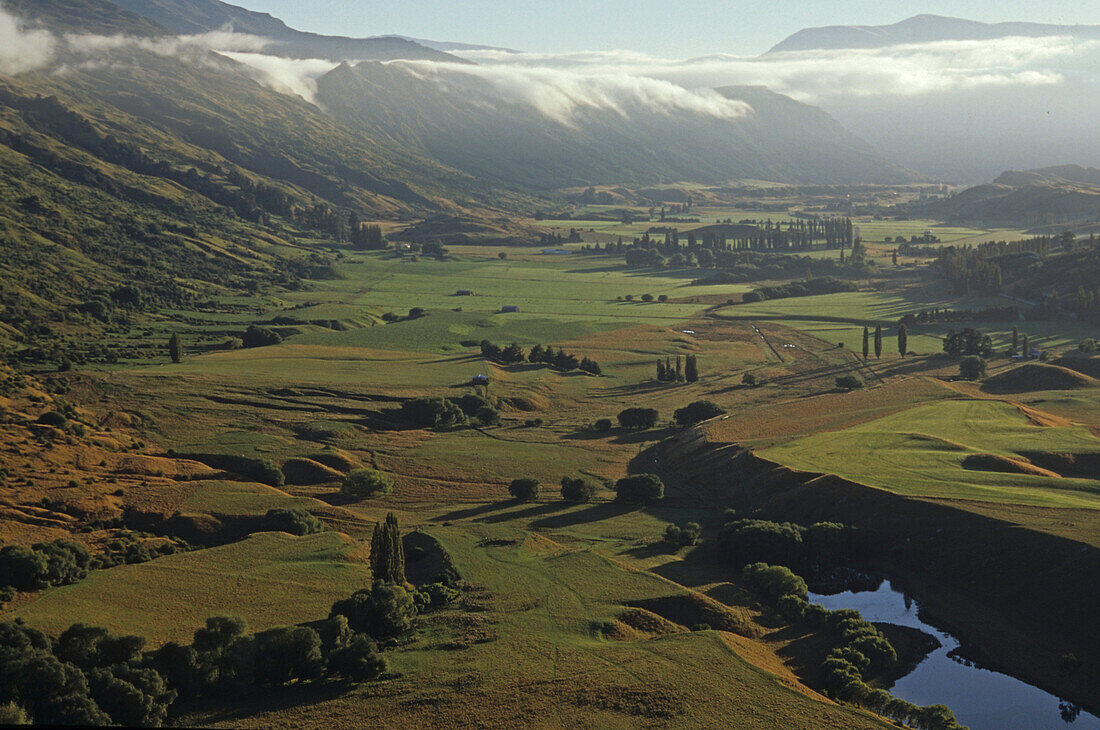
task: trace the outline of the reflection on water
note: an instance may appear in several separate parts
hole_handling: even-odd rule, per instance
[[[954,637],[921,621],[917,615],[917,604],[884,581],[875,591],[855,592],[848,591],[832,595],[809,594],[811,601],[831,610],[844,608],[857,609],[867,621],[889,623],[919,629],[937,637],[941,644],[912,672],[896,682],[890,692],[897,697],[923,706],[939,703],[949,706],[960,723],[974,730],[1100,730],[1100,718],[1084,712],[1050,694],[1007,675],[973,666],[950,655],[960,644]]]

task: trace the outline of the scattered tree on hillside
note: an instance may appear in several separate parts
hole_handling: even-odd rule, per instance
[[[406,582],[405,569],[405,555],[399,527],[396,517],[393,513],[388,513],[384,522],[376,523],[372,536],[370,558],[372,573],[375,580],[402,585]]]
[[[540,484],[537,479],[529,478],[519,478],[512,481],[509,487],[509,492],[514,499],[521,502],[533,501],[538,498],[540,491]]]
[[[1025,360],[1030,359],[1031,355],[1029,336],[1026,334],[1024,334],[1022,340],[1022,355]]]
[[[595,485],[583,478],[574,478],[563,476],[561,482],[561,491],[562,499],[569,502],[584,503],[590,502],[596,491]]]
[[[651,428],[656,424],[659,414],[655,409],[649,408],[627,408],[620,412],[617,417],[620,424],[623,428],[635,429],[642,430]]]
[[[616,494],[616,501],[637,504],[648,504],[659,501],[664,498],[664,484],[657,475],[649,473],[626,477],[618,480],[615,485]]]
[[[883,343],[882,325],[877,325],[874,334],[874,350],[876,359],[881,358]]]
[[[391,494],[394,484],[392,478],[386,474],[372,469],[355,469],[347,474],[341,486],[341,494],[358,499],[368,499],[377,496]]]
[[[868,327],[865,326],[863,330],[862,347],[863,357],[865,360],[869,358],[870,348],[870,335]]]
[[[972,328],[966,328],[959,332],[951,330],[944,340],[943,351],[954,357],[961,357],[971,355],[979,355],[986,358],[993,355],[993,349],[990,337]]]
[[[178,333],[173,333],[170,338],[168,347],[170,356],[173,363],[178,363],[181,361],[183,352],[182,349],[182,344]]]
[[[908,351],[907,344],[907,329],[905,324],[899,324],[897,335],[898,350],[901,357],[905,357]]]
[[[960,377],[967,380],[978,380],[986,376],[986,361],[981,357],[977,355],[969,355],[960,360]]]
[[[684,376],[687,382],[691,383],[699,381],[699,376],[697,356],[693,354],[691,355],[687,355],[685,361],[685,369]]]
[[[1014,325],[1012,331],[1011,349],[1011,353],[1014,355],[1019,352],[1020,336],[1018,326]]]
[[[696,401],[674,412],[674,420],[679,426],[687,427],[708,419],[723,415],[726,411],[713,402],[706,400]]]

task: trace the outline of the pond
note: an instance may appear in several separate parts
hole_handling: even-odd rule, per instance
[[[875,591],[846,591],[832,595],[810,594],[810,601],[831,610],[845,608],[858,610],[866,621],[887,623],[919,629],[936,637],[942,646],[929,654],[911,673],[896,682],[890,691],[894,696],[922,706],[941,703],[951,708],[959,722],[975,730],[1100,730],[1100,718],[1082,711],[1072,717],[1076,709],[1060,703],[1057,697],[1010,676],[966,663],[953,655],[960,643],[953,636],[923,622],[918,616],[918,605],[893,588],[889,581],[884,581]]]

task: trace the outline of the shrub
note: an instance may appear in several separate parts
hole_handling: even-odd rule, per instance
[[[701,527],[698,523],[690,522],[682,526],[678,526],[674,524],[670,524],[666,527],[663,538],[666,543],[676,546],[693,546],[697,544],[701,531]]]
[[[274,508],[267,512],[262,521],[262,527],[263,531],[284,532],[299,536],[318,533],[324,531],[324,524],[313,515],[303,509],[297,508]]]
[[[393,489],[394,483],[390,475],[371,469],[355,469],[347,474],[341,487],[341,494],[358,499],[368,499],[377,496],[390,494]]]
[[[285,685],[293,681],[304,681],[314,679],[321,675],[324,665],[321,650],[321,638],[315,629],[298,626],[277,628],[257,633],[254,638],[255,662],[255,680],[258,685],[278,686]]]
[[[726,411],[713,402],[706,400],[696,401],[674,412],[674,419],[677,424],[683,427],[687,427],[706,420],[725,414]]]
[[[449,428],[466,424],[468,419],[461,407],[450,400],[438,397],[430,398],[421,397],[402,402],[400,414],[403,421],[415,428]]]
[[[375,642],[364,634],[357,634],[329,654],[328,659],[328,672],[348,680],[361,682],[375,679],[386,670],[386,661],[378,652],[378,648]]]
[[[283,337],[276,332],[268,328],[255,325],[250,325],[241,338],[243,346],[247,348],[252,348],[281,344]]]
[[[434,609],[445,607],[459,598],[461,592],[441,582],[434,582],[421,587],[414,595],[414,600],[419,610]]]
[[[273,461],[265,459],[254,462],[251,475],[255,480],[273,487],[282,487],[285,483],[285,476],[279,466]]]
[[[641,300],[645,302],[652,302],[654,299],[653,295],[647,293],[642,295],[641,296]]]
[[[1097,349],[1097,344],[1095,339],[1091,338],[1088,338],[1081,341],[1078,346],[1079,351],[1086,353],[1094,353]]]
[[[420,307],[414,307],[409,310],[408,317],[410,319],[414,319],[419,318],[425,316],[426,312],[424,308]]]
[[[590,482],[582,478],[574,478],[563,476],[561,482],[561,495],[563,500],[578,503],[586,503],[591,501],[597,488]]]
[[[845,375],[836,378],[835,383],[838,388],[849,391],[862,388],[864,385],[863,381],[858,377],[854,375]]]
[[[803,579],[784,566],[770,565],[761,562],[747,565],[742,572],[742,579],[748,588],[763,595],[773,602],[777,602],[782,596],[793,595],[806,600],[808,596],[808,587]]]
[[[664,499],[664,486],[660,478],[656,474],[647,473],[638,475],[626,477],[618,480],[615,485],[616,493],[616,501],[638,504],[648,504]]]
[[[641,430],[651,428],[656,424],[659,414],[655,409],[649,408],[628,408],[620,412],[617,417],[621,427]]]
[[[371,588],[358,591],[348,598],[334,603],[330,613],[330,617],[343,615],[347,620],[348,626],[357,633],[364,633],[377,640],[387,640],[395,638],[407,632],[411,627],[416,611],[412,596],[400,585],[377,582]]]
[[[658,296],[658,302],[659,302],[663,303],[668,301],[668,296],[664,294],[662,294]]]
[[[605,433],[611,431],[613,427],[613,423],[611,419],[603,418],[596,421],[593,426],[594,430],[598,432]]]
[[[758,380],[755,374],[747,372],[743,374],[742,380],[742,384],[749,387],[753,387],[758,384]]]
[[[63,414],[53,409],[52,411],[48,411],[40,415],[37,420],[39,424],[62,428],[68,423],[68,418]]]
[[[538,480],[531,478],[519,478],[512,481],[509,487],[509,492],[514,499],[523,502],[536,500],[539,496],[540,484]]]
[[[986,376],[986,362],[982,357],[975,355],[970,355],[963,358],[959,364],[960,378],[967,380],[977,380]]]

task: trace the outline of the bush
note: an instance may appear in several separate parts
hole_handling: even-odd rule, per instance
[[[318,533],[324,531],[324,524],[313,515],[303,509],[297,508],[276,508],[268,511],[262,521],[262,531],[283,532],[298,536]]]
[[[274,487],[282,487],[285,483],[285,477],[279,465],[268,459],[255,461],[250,476],[259,482]]]
[[[975,355],[971,355],[963,358],[959,363],[960,378],[967,380],[977,380],[986,376],[986,362],[982,357]]]
[[[426,312],[424,308],[420,307],[414,307],[409,310],[408,317],[410,319],[414,319],[419,318],[425,316]]]
[[[317,631],[311,628],[299,626],[276,628],[258,633],[254,638],[255,664],[255,680],[258,685],[281,686],[294,681],[305,681],[317,678],[321,675],[324,665],[321,650],[321,640]]]
[[[808,599],[808,588],[804,580],[786,567],[759,562],[747,565],[742,572],[742,579],[748,588],[767,597],[772,603],[777,603],[779,598],[788,595],[794,595],[804,600]]]
[[[386,661],[378,652],[378,648],[375,642],[364,634],[357,634],[329,654],[328,659],[328,673],[348,680],[360,682],[373,680],[386,670]]]
[[[628,408],[620,412],[617,417],[621,427],[641,430],[651,428],[656,424],[659,415],[657,410],[650,408]]]
[[[653,295],[647,293],[640,296],[643,302],[652,302],[654,299]]]
[[[666,543],[676,546],[693,546],[697,544],[701,531],[701,527],[698,523],[690,522],[682,526],[678,526],[674,524],[670,524],[666,527],[663,538]]]
[[[452,603],[459,598],[461,592],[441,582],[434,582],[421,587],[414,595],[414,601],[420,611],[442,608]]]
[[[514,499],[523,502],[536,500],[539,496],[540,484],[538,480],[530,478],[519,478],[512,481],[509,487],[509,492]]]
[[[283,339],[278,333],[268,328],[255,325],[250,325],[241,338],[243,346],[247,348],[251,348],[275,345],[280,344]]]
[[[605,433],[611,431],[613,427],[613,423],[610,419],[604,418],[596,420],[593,426],[594,430],[598,432]]]
[[[674,412],[674,419],[678,426],[687,427],[706,420],[725,414],[726,411],[713,402],[705,400],[696,401]]]
[[[586,503],[591,501],[597,488],[590,482],[582,478],[573,478],[566,476],[561,479],[561,495],[563,500],[578,503]]]
[[[1091,353],[1096,352],[1097,348],[1096,340],[1092,338],[1088,338],[1081,341],[1078,346],[1079,351],[1086,353]]]
[[[37,420],[39,424],[62,428],[68,423],[68,418],[60,412],[54,410],[52,411],[48,411],[40,415]]]
[[[749,387],[753,387],[758,384],[758,380],[755,374],[747,372],[743,374],[742,380],[742,384]]]
[[[394,483],[390,475],[371,469],[355,469],[347,474],[341,487],[341,494],[358,499],[368,499],[376,496],[387,495],[392,492]]]
[[[347,619],[348,626],[357,633],[364,633],[377,640],[383,641],[395,638],[407,632],[411,627],[416,611],[413,597],[401,586],[376,581],[372,588],[358,591],[348,598],[335,602],[331,608],[330,617],[343,616]]]
[[[664,486],[660,478],[656,474],[647,473],[634,476],[626,477],[618,480],[615,485],[616,494],[616,501],[637,504],[648,504],[664,499]]]
[[[466,424],[468,420],[465,412],[451,400],[438,397],[428,398],[421,397],[402,402],[400,413],[402,420],[412,427],[417,428],[449,428]]]
[[[865,387],[863,381],[858,377],[854,375],[845,375],[836,378],[835,383],[838,388],[849,391]]]

